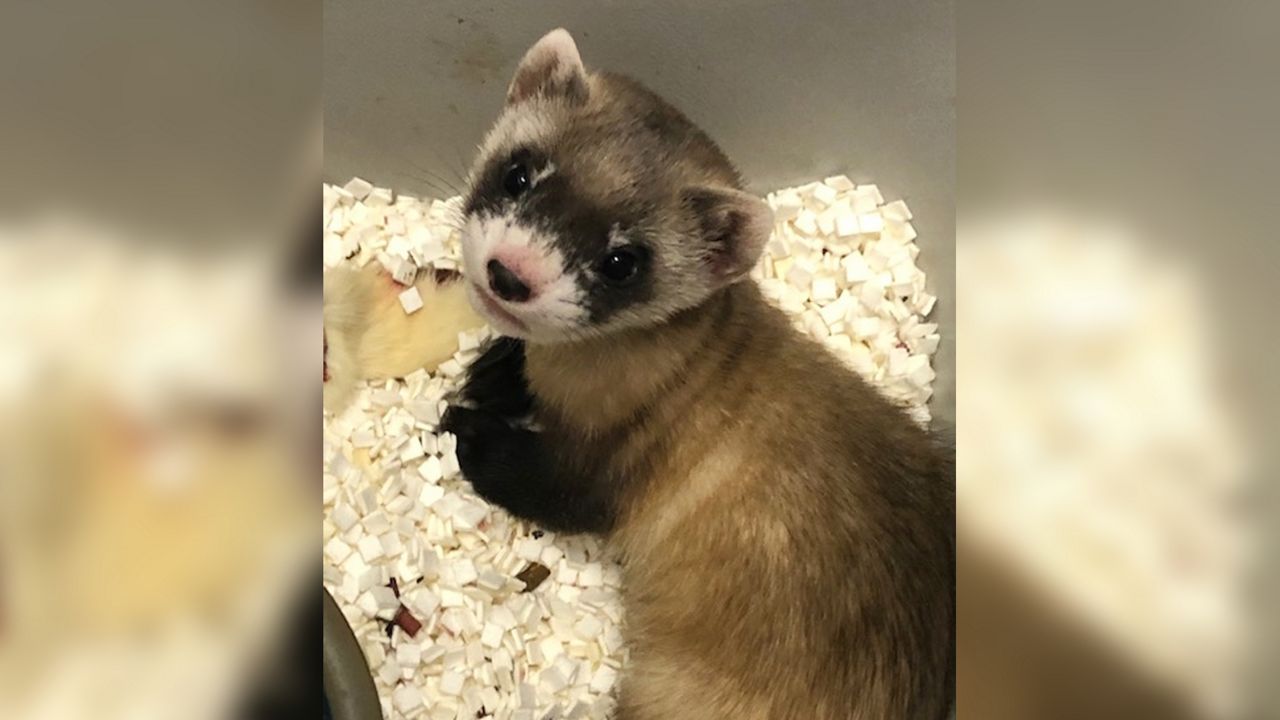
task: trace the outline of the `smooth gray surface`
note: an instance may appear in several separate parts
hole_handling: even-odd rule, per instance
[[[759,193],[842,171],[857,181],[876,181],[887,198],[904,197],[913,211],[930,288],[940,299],[931,319],[941,324],[944,340],[936,360],[935,415],[949,423],[954,417],[954,63],[953,10],[950,0],[859,0],[855,2],[682,2],[671,0],[627,4],[565,0],[498,3],[325,0],[325,177],[339,183],[354,175],[400,190],[437,197],[446,192],[445,183],[458,186],[471,154],[500,107],[508,79],[523,52],[545,32],[560,25],[573,32],[586,65],[632,74],[678,106],[718,141]]]
[[[323,594],[322,679],[325,696],[329,703],[334,720],[382,720],[383,716],[377,689],[362,650],[345,617],[328,591],[322,589]]]

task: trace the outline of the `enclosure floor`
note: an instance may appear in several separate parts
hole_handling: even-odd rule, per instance
[[[348,409],[325,417],[324,532],[326,582],[365,651],[388,718],[541,720],[545,718],[606,718],[616,680],[626,665],[618,569],[599,542],[589,537],[554,535],[518,521],[476,497],[458,471],[452,436],[435,432],[445,401],[488,332],[464,335],[458,355],[432,375],[423,371],[379,385],[360,384]],[[754,278],[766,295],[794,317],[797,328],[815,337],[924,424],[933,375],[929,357],[938,345],[937,327],[924,321],[934,302],[914,261],[918,252],[908,210],[902,202],[885,203],[874,186],[855,186],[842,177],[769,194],[778,223]],[[392,272],[408,261],[417,267],[459,269],[458,202],[398,197],[354,180],[344,188],[325,186],[325,267],[381,262]],[[527,593],[525,579],[543,567],[548,576]]]

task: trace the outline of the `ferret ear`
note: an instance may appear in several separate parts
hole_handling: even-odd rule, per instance
[[[520,63],[509,87],[506,102],[510,105],[538,96],[551,97],[563,97],[576,101],[585,100],[587,93],[587,77],[576,45],[570,34],[561,27],[548,33],[527,51]]]
[[[697,231],[705,248],[705,256],[714,283],[717,287],[730,284],[742,278],[755,266],[770,236],[773,225],[772,211],[763,200],[747,193],[732,189],[711,187],[699,187],[686,190],[683,195],[686,205],[692,210],[697,223]]]

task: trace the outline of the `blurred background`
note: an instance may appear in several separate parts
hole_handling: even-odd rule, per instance
[[[878,182],[916,209],[931,282],[947,282],[948,211],[955,173],[957,283],[953,355],[958,372],[959,718],[1278,718],[1273,678],[1277,667],[1276,550],[1274,319],[1278,243],[1268,217],[1276,176],[1278,10],[1270,3],[1107,2],[1037,3],[979,0],[956,7],[954,48],[945,38],[950,3],[819,3],[799,8],[769,2],[648,8],[547,3],[544,23],[524,3],[482,5],[498,19],[484,28],[461,27],[448,4],[263,1],[125,3],[8,3],[0,12],[0,586],[0,718],[280,717],[308,691],[300,677],[262,671],[317,667],[305,661],[315,571],[320,353],[318,287],[316,180],[366,172],[377,182],[436,195],[450,188],[474,144],[500,100],[502,81],[527,42],[576,11],[584,54],[637,72],[720,138],[761,190],[838,170]],[[322,42],[346,35],[363,38],[369,53],[322,52]],[[591,26],[619,22],[635,28],[624,41],[600,43]],[[868,127],[870,103],[892,103],[898,122]],[[433,101],[432,82],[469,104]],[[327,152],[321,171],[322,70]],[[377,12],[418,19],[388,28]],[[391,78],[418,94],[390,97]],[[844,107],[838,121],[807,107]],[[811,50],[843,42],[836,57]],[[950,105],[957,102],[953,163]]]
[[[318,3],[286,0],[209,2],[6,3],[0,11],[0,423],[0,717],[21,719],[291,717],[319,713],[319,619],[316,529],[320,373],[319,232],[321,11]]]
[[[1275,187],[1276,68],[1280,8],[1265,3],[1111,2],[1032,3],[982,0],[959,7],[957,268],[958,354],[959,709],[961,718],[1280,718],[1273,680],[1277,667],[1275,454],[1274,305],[1280,246],[1267,213]]]

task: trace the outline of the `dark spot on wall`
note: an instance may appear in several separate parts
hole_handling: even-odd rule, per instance
[[[460,31],[456,42],[450,42],[450,51],[454,56],[451,71],[455,78],[482,86],[505,75],[511,60],[501,47],[495,34],[481,26],[472,23],[467,25],[465,30]]]

